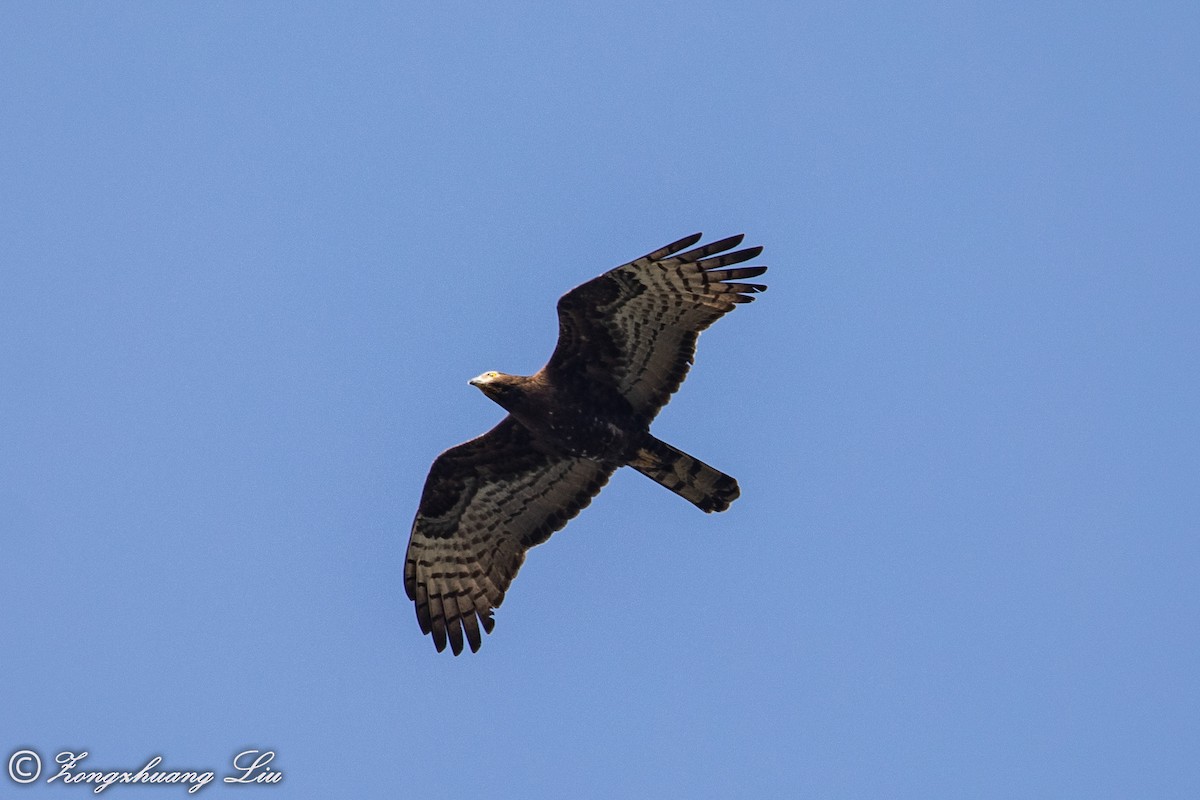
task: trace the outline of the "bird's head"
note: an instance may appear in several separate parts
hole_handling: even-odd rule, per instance
[[[494,371],[488,371],[470,380],[469,384],[478,388],[486,395],[494,400],[506,395],[519,380],[520,377]]]

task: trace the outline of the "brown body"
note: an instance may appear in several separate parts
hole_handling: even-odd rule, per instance
[[[619,466],[627,462],[648,430],[619,393],[603,385],[589,387],[590,391],[580,392],[584,387],[558,387],[543,369],[531,377],[507,375],[500,373],[486,373],[470,382],[507,411],[531,433],[537,442],[548,450],[568,456],[579,456]]]

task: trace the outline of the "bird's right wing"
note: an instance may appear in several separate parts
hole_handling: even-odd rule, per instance
[[[610,478],[612,470],[590,460],[550,455],[537,448],[525,428],[510,416],[484,435],[445,451],[434,461],[426,481],[412,529],[404,567],[405,591],[414,602],[421,632],[432,635],[439,653],[449,643],[456,656],[463,650],[464,636],[472,651],[477,651],[481,643],[480,625],[489,634],[494,626],[492,610],[500,605],[529,548],[543,542],[588,504]]]

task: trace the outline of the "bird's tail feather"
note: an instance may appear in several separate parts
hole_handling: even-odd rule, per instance
[[[705,512],[724,511],[741,493],[735,479],[658,439],[648,434],[629,464],[635,469],[689,501]]]

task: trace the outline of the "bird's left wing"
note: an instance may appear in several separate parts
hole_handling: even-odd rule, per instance
[[[526,429],[509,416],[488,433],[443,452],[434,462],[426,481],[411,533],[403,572],[407,596],[414,601],[421,632],[432,635],[439,653],[449,643],[456,656],[463,650],[464,636],[473,652],[481,645],[480,625],[489,634],[494,626],[492,610],[500,605],[529,548],[541,543],[589,504],[614,471],[590,460],[552,455],[537,448]]]
[[[582,284],[561,297],[557,306],[560,325],[558,344],[544,370],[560,385],[611,386],[623,396],[635,414],[648,423],[679,387],[692,363],[698,334],[738,304],[751,302],[767,286],[739,281],[766,273],[766,266],[731,267],[759,256],[762,247],[734,250],[743,240],[741,234],[688,250],[702,238],[697,233],[666,246]]]

